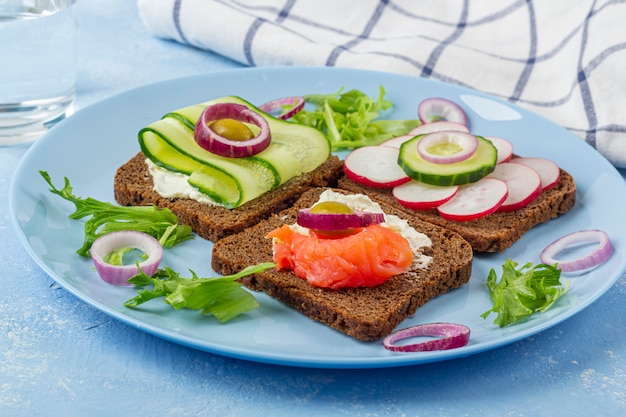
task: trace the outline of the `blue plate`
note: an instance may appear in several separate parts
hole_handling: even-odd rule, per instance
[[[572,316],[596,300],[620,278],[626,268],[623,252],[626,227],[621,211],[626,205],[626,184],[614,167],[586,143],[554,124],[521,108],[475,91],[421,78],[377,72],[332,68],[251,68],[167,81],[129,91],[84,109],[58,125],[27,152],[20,164],[13,179],[10,195],[12,219],[27,251],[40,266],[68,291],[95,308],[129,325],[168,340],[212,353],[259,362],[296,366],[327,368],[369,368],[402,366],[447,360],[493,349],[536,334]],[[83,223],[67,218],[75,206],[50,193],[38,170],[48,171],[56,185],[62,185],[63,177],[70,179],[75,195],[113,202],[113,177],[116,169],[139,151],[137,131],[171,110],[219,96],[238,95],[258,105],[275,98],[312,93],[332,93],[342,87],[359,89],[375,97],[381,84],[395,106],[388,118],[415,118],[417,105],[424,98],[436,96],[454,100],[466,108],[473,133],[507,138],[513,143],[517,154],[549,158],[571,173],[577,182],[577,204],[568,214],[534,228],[504,253],[476,256],[469,284],[434,299],[401,324],[401,328],[417,324],[438,321],[460,323],[471,327],[471,339],[467,346],[455,350],[419,353],[395,353],[385,350],[380,342],[370,343],[360,342],[313,321],[263,294],[256,294],[261,307],[224,325],[195,311],[174,311],[161,300],[154,300],[137,309],[126,309],[122,303],[136,294],[134,289],[109,286],[99,278],[90,261],[75,254],[83,239]],[[586,273],[566,276],[571,282],[571,291],[550,310],[509,327],[500,328],[492,323],[493,315],[485,321],[479,315],[492,307],[484,281],[491,267],[500,273],[503,262],[509,257],[521,264],[531,261],[538,264],[540,251],[557,237],[582,229],[603,229],[609,233],[616,250],[608,262]],[[166,252],[163,263],[182,273],[192,269],[201,276],[214,276],[209,259],[212,243],[198,238]]]

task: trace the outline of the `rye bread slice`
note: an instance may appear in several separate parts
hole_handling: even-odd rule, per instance
[[[424,252],[433,258],[426,269],[416,269],[393,277],[379,287],[333,290],[314,287],[290,271],[272,269],[240,279],[242,283],[251,290],[264,292],[309,317],[357,339],[367,341],[378,340],[389,334],[407,317],[428,301],[468,282],[471,274],[473,252],[470,245],[457,233],[420,220],[384,204],[380,204],[385,212],[407,218],[411,226],[428,235],[432,242],[431,248],[425,248]],[[265,237],[268,232],[282,225],[295,223],[297,209],[313,206],[324,188],[307,190],[293,206],[238,234],[221,239],[214,246],[212,256],[212,268],[223,275],[236,273],[247,266],[272,260],[272,240]]]
[[[458,233],[468,241],[476,252],[502,252],[520,239],[522,235],[537,225],[545,222],[567,212],[576,204],[576,187],[574,179],[569,173],[562,169],[559,181],[557,185],[542,192],[536,199],[523,209],[510,212],[496,213],[474,220],[463,222],[444,220],[435,209],[423,211],[409,209],[403,206],[393,197],[391,189],[375,188],[366,186],[356,183],[344,176],[338,182],[338,187],[356,193],[367,194],[372,200],[383,202],[420,219],[446,228]]]
[[[164,198],[154,191],[152,178],[147,167],[143,153],[139,152],[117,170],[114,179],[114,198],[122,206],[153,205],[170,208],[182,224],[190,225],[193,231],[207,240],[216,241],[226,236],[234,234],[254,225],[272,214],[290,206],[305,191],[314,187],[334,186],[343,172],[343,162],[336,157],[331,155],[326,162],[313,171],[300,175],[277,188],[235,209],[227,209],[220,206],[208,205],[191,199],[171,198]]]

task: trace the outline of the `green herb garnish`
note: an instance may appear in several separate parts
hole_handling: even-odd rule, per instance
[[[98,237],[107,233],[122,230],[133,230],[150,234],[160,241],[163,247],[169,248],[194,237],[189,226],[179,224],[176,216],[168,208],[160,209],[155,206],[120,206],[90,198],[79,198],[72,194],[72,188],[68,179],[64,177],[64,185],[63,189],[58,189],[52,184],[49,174],[45,171],[38,171],[51,187],[50,191],[75,204],[76,210],[69,217],[76,220],[91,216],[85,223],[85,239],[82,247],[77,250],[78,255],[88,257],[91,245]]]
[[[274,263],[268,262],[247,267],[239,273],[227,276],[208,278],[200,278],[191,270],[192,278],[184,278],[178,273],[167,267],[160,269],[151,277],[142,272],[128,280],[137,287],[141,287],[138,291],[139,295],[125,302],[124,306],[133,308],[155,298],[164,297],[164,301],[176,310],[184,308],[196,310],[202,310],[203,315],[212,314],[222,323],[260,306],[253,295],[244,289],[237,279],[275,267]],[[152,286],[151,290],[142,287]]]
[[[536,312],[544,312],[552,306],[569,288],[569,281],[562,284],[560,280],[561,270],[554,265],[539,264],[535,266],[530,262],[517,269],[518,264],[509,259],[502,265],[502,277],[498,283],[495,269],[490,270],[487,281],[491,299],[494,304],[492,308],[481,315],[485,320],[493,312],[497,314],[494,324],[504,327]]]
[[[291,121],[316,128],[326,134],[330,141],[333,151],[343,148],[352,149],[369,145],[377,145],[391,138],[407,134],[409,130],[420,124],[419,120],[396,120],[378,119],[381,113],[391,108],[392,102],[384,98],[385,91],[382,85],[379,90],[379,97],[372,99],[359,90],[350,90],[345,92],[341,89],[333,94],[313,94],[304,96],[306,102],[315,106],[314,110],[302,110],[292,117]]]

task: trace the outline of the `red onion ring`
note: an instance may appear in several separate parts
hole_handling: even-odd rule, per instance
[[[133,284],[128,283],[128,279],[140,273],[140,269],[147,275],[152,276],[157,270],[163,255],[163,248],[159,241],[152,236],[142,232],[125,230],[123,231],[111,232],[101,236],[94,241],[90,249],[90,253],[96,269],[101,278],[107,283],[120,286]],[[114,251],[126,247],[141,250],[148,258],[136,264],[122,265],[114,265],[107,263],[104,259],[107,255]]]
[[[603,263],[609,258],[613,251],[612,245],[608,236],[604,231],[598,230],[583,230],[568,234],[556,240],[549,245],[541,252],[540,257],[541,261],[545,264],[552,265],[557,263],[559,268],[564,272],[575,272],[595,267]],[[558,254],[570,246],[582,243],[593,243],[595,242],[599,244],[594,250],[583,256],[576,259],[568,260],[559,260],[555,258]]]
[[[353,213],[312,213],[309,208],[298,210],[297,217],[297,224],[303,227],[317,230],[328,231],[343,230],[368,226],[374,224],[378,224],[384,222],[384,213],[377,213],[357,211]]]
[[[464,110],[457,104],[445,98],[429,98],[420,102],[418,106],[418,116],[422,123],[429,123],[443,120],[468,126],[468,119]]]
[[[448,164],[461,162],[471,157],[476,151],[479,144],[478,140],[475,136],[465,132],[457,131],[440,131],[427,134],[417,141],[418,152],[423,159],[430,162],[438,164]],[[460,150],[452,154],[434,154],[429,151],[432,147],[447,144],[459,146]]]
[[[276,99],[263,104],[258,108],[261,110],[269,114],[277,110],[282,110],[282,106],[291,105],[292,107],[282,112],[277,118],[282,120],[286,120],[292,117],[299,112],[304,108],[305,100],[303,97],[298,96],[294,97],[288,97]]]
[[[194,139],[201,147],[211,152],[224,157],[238,158],[252,156],[264,150],[269,146],[271,139],[269,124],[262,115],[252,110],[244,105],[232,103],[218,103],[206,107],[198,119],[194,132]],[[260,128],[259,134],[252,139],[243,141],[231,140],[220,135],[215,132],[209,127],[209,123],[213,121],[227,118],[237,120],[241,122],[254,124]]]
[[[469,342],[470,330],[467,326],[450,323],[430,323],[415,326],[400,330],[393,333],[384,338],[383,344],[386,349],[397,352],[415,352],[445,350],[457,348],[465,346]],[[418,337],[425,336],[442,337],[437,339],[414,344],[404,345],[394,345],[397,341],[413,337]]]

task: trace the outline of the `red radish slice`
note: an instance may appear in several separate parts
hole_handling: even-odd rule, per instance
[[[449,130],[458,131],[469,133],[469,129],[466,125],[459,123],[447,121],[437,121],[439,122],[425,123],[420,125],[412,129],[408,134],[410,136],[417,136],[417,135]]]
[[[477,182],[461,186],[454,197],[447,202],[436,208],[443,219],[461,221],[467,221],[479,218],[495,212],[502,204],[506,199],[508,195],[508,189],[505,182],[494,178],[485,177]]]
[[[438,164],[448,164],[461,162],[469,158],[476,152],[479,142],[475,136],[468,133],[456,131],[442,131],[427,134],[418,140],[417,144],[417,148],[420,155],[424,160]]]
[[[400,204],[408,208],[415,210],[427,210],[435,208],[448,201],[457,193],[459,186],[435,186],[412,180],[411,181],[393,188],[393,194]]]
[[[397,148],[399,149],[402,144],[407,141],[413,138],[416,135],[413,135],[407,134],[390,139],[380,144],[380,146],[385,146]]]
[[[497,137],[483,137],[490,141],[494,145],[497,150],[498,155],[496,164],[498,164],[510,161],[513,155],[513,147],[512,143],[505,139]]]
[[[526,165],[532,168],[540,174],[542,190],[548,189],[558,184],[560,177],[560,170],[557,164],[547,159],[531,157],[525,157],[521,158],[515,158],[513,162]]]
[[[422,123],[430,123],[444,120],[445,121],[453,122],[468,126],[468,121],[467,116],[464,110],[459,105],[454,102],[444,98],[429,98],[422,101],[418,106],[418,115]]]
[[[391,147],[379,146],[366,146],[354,150],[347,156],[344,162],[344,171],[346,176],[353,181],[363,185],[380,188],[390,188],[409,181],[410,179],[407,175],[397,163],[399,153],[399,149]]]
[[[508,197],[498,209],[499,212],[505,212],[517,210],[526,206],[538,196],[541,192],[541,180],[539,174],[533,169],[525,165],[510,162],[497,165],[492,173],[488,174],[488,177],[499,179],[506,183],[508,190]]]

